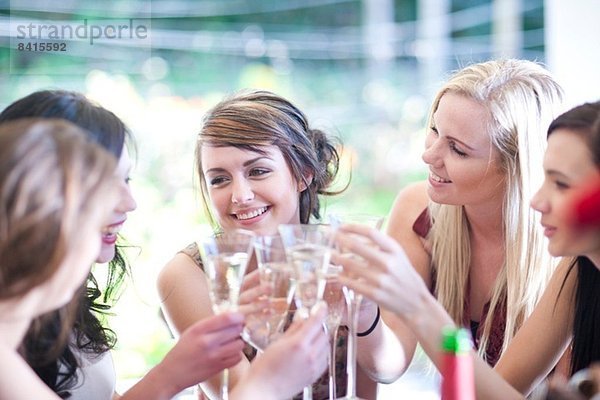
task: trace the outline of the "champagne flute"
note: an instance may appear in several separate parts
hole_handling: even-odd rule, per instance
[[[279,236],[264,236],[256,238],[254,243],[259,273],[260,285],[270,288],[267,296],[268,306],[258,312],[248,315],[242,337],[261,353],[269,344],[280,336],[287,319],[289,307],[294,295],[295,283],[292,265],[288,261],[282,241]]]
[[[338,278],[342,270],[341,266],[334,265],[330,264],[327,269],[324,284],[322,298],[327,303],[328,311],[325,323],[326,329],[329,335],[330,343],[329,370],[329,396],[330,400],[336,400],[336,352],[338,332],[344,310],[345,297],[343,293],[343,288]]]
[[[251,255],[254,236],[253,232],[237,229],[205,238],[200,241],[199,246],[204,267],[209,283],[209,294],[212,302],[213,312],[219,314],[224,312],[237,310],[239,294],[242,281],[248,261]],[[222,374],[221,393],[221,399],[228,400],[228,369],[224,369]]]
[[[317,224],[289,224],[279,226],[279,231],[289,259],[293,265],[296,282],[295,300],[296,310],[296,317],[303,318],[308,318],[312,307],[316,305],[323,293],[319,288],[319,282],[324,280],[330,257],[335,233],[335,229],[329,225]],[[312,400],[312,386],[304,387],[303,400]]]
[[[346,396],[337,400],[364,400],[356,396],[356,364],[358,312],[362,299],[362,295],[356,293],[345,285],[343,289],[345,295],[348,312],[349,330],[348,340],[347,373],[347,387]],[[383,223],[383,217],[376,216],[368,214],[337,214],[329,216],[330,221],[333,226],[338,227],[342,224],[350,223],[366,225],[376,229],[380,229]],[[347,254],[358,260],[361,258],[352,254]],[[342,254],[346,253],[345,249],[340,249]]]

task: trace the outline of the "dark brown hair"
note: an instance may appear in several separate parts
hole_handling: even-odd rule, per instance
[[[317,219],[321,218],[319,195],[333,195],[341,193],[347,186],[336,192],[329,189],[337,174],[339,167],[339,154],[335,146],[323,131],[311,128],[304,113],[289,101],[273,93],[266,91],[241,91],[223,100],[206,113],[196,146],[196,164],[204,206],[213,223],[215,222],[210,211],[207,185],[202,169],[201,150],[203,146],[225,147],[230,146],[263,154],[262,146],[274,145],[278,147],[297,182],[303,182],[307,188],[299,194],[300,223],[308,223],[311,215]]]

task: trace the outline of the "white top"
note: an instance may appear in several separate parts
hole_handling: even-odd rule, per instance
[[[81,367],[77,369],[77,385],[70,390],[72,396],[68,399],[73,400],[111,400],[115,391],[116,381],[116,374],[110,350],[99,355],[78,351],[72,347],[71,349],[78,358]]]

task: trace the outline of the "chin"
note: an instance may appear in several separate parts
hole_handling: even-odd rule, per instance
[[[113,245],[105,245],[103,244],[102,246],[99,254],[95,261],[95,262],[100,264],[107,263],[113,259],[115,255],[115,246]]]

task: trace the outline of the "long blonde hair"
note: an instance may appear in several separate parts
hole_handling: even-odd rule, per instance
[[[531,61],[509,59],[498,61],[490,61],[469,66],[455,73],[437,94],[431,109],[429,125],[442,97],[447,91],[468,97],[486,108],[490,117],[486,128],[492,144],[500,155],[501,168],[505,171],[506,191],[503,201],[504,264],[495,281],[479,347],[479,354],[485,358],[494,314],[499,306],[506,303],[506,323],[502,351],[503,353],[518,329],[533,309],[545,287],[553,270],[540,227],[539,215],[529,207],[529,201],[542,180],[542,162],[545,145],[545,133],[550,123],[558,113],[562,98],[562,89],[545,69]],[[429,208],[433,226],[428,237],[432,245],[432,265],[437,275],[435,291],[439,300],[457,323],[463,325],[465,298],[471,260],[469,227],[463,206],[436,204],[431,202]]]

